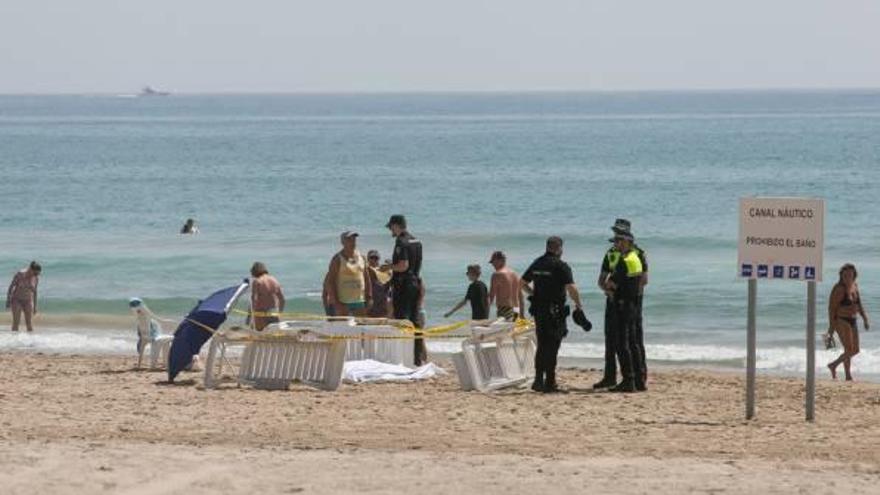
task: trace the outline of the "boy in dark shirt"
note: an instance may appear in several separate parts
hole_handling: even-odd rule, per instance
[[[465,297],[454,307],[443,316],[447,318],[464,306],[468,302],[470,302],[472,311],[471,320],[483,320],[489,318],[489,302],[487,286],[480,280],[481,270],[479,265],[468,265],[466,274],[471,283],[468,288]]]

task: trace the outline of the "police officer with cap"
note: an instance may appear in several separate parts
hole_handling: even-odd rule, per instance
[[[604,255],[597,284],[606,295],[604,326],[605,362],[603,378],[592,387],[596,389],[611,387],[617,384],[617,366],[614,329],[615,327],[613,301],[613,291],[605,287],[606,282],[620,260],[620,252],[613,244]],[[642,300],[644,287],[647,283],[648,273],[647,254],[635,243],[633,247],[640,259],[643,271],[640,281],[640,288],[638,306],[638,317],[635,332],[638,343],[638,356],[643,374],[643,383],[646,379],[646,369],[642,324]],[[611,228],[615,234],[632,234],[630,221],[619,217]]]
[[[573,280],[572,271],[568,264],[561,259],[563,252],[563,240],[559,237],[554,236],[547,239],[545,254],[535,260],[522,276],[521,281],[522,289],[529,295],[530,305],[529,311],[535,320],[537,339],[537,348],[535,360],[535,379],[531,389],[539,392],[548,393],[559,392],[555,373],[559,348],[562,340],[567,333],[566,320],[570,310],[566,303],[566,294],[571,298],[577,310],[583,310],[579,292]]]
[[[634,246],[634,238],[630,232],[621,231],[616,233],[612,241],[620,256],[604,285],[604,289],[609,292],[613,343],[616,356],[620,364],[622,380],[610,390],[614,392],[632,392],[645,390],[645,379],[644,366],[639,355],[639,344],[636,332],[639,312],[639,302],[643,269],[642,262]]]
[[[395,243],[391,266],[392,274],[392,296],[394,315],[395,319],[405,319],[415,323],[419,321],[418,317],[419,309],[419,294],[422,282],[420,276],[422,261],[422,243],[408,232],[406,218],[402,215],[396,214],[391,216],[386,226],[395,238]],[[427,350],[423,339],[414,339],[414,365],[419,366],[427,362]]]

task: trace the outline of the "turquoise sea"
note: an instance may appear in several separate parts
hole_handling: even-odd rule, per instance
[[[199,298],[245,277],[253,260],[264,261],[283,284],[295,310],[320,311],[320,283],[342,230],[358,229],[361,247],[389,254],[392,240],[383,226],[390,213],[406,213],[413,233],[425,242],[424,276],[428,287],[429,325],[446,322],[441,315],[465,293],[467,263],[487,264],[490,252],[502,248],[518,271],[541,253],[546,236],[560,234],[593,321],[602,321],[603,300],[594,283],[614,218],[631,218],[640,245],[649,252],[651,275],[645,309],[649,358],[682,364],[740,367],[745,354],[746,285],[736,275],[737,200],[743,196],[810,196],[827,200],[825,281],[819,285],[819,330],[826,328],[825,305],[839,265],[848,260],[857,264],[867,311],[880,311],[880,211],[874,201],[880,186],[880,91],[867,91],[312,95],[181,95],[141,98],[128,95],[0,96],[0,273],[9,277],[33,258],[45,265],[41,288],[44,329],[32,336],[0,332],[0,348],[66,352],[132,352],[134,335],[127,313],[127,297],[142,296],[160,315],[181,316]],[[795,282],[766,282],[759,287],[759,368],[792,373],[804,369],[805,285]],[[561,352],[572,357],[599,357],[602,346],[601,332],[572,331]],[[858,374],[880,374],[880,339],[872,332],[862,334],[862,354],[854,361]],[[202,234],[186,238],[176,234],[187,216],[198,219]],[[822,351],[816,362],[822,363],[831,356]]]

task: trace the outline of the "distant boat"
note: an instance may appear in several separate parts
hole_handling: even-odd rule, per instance
[[[144,97],[159,96],[166,96],[170,95],[170,92],[162,91],[158,91],[149,86],[145,86],[141,91],[138,96]]]

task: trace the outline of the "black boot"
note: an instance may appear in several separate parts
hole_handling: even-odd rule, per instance
[[[603,377],[602,380],[592,385],[592,389],[599,389],[611,387],[615,385],[616,381],[612,378]]]
[[[543,393],[558,393],[562,391],[558,386],[556,382],[555,376],[555,372],[548,372],[547,377],[544,384],[544,388]]]
[[[629,393],[637,391],[634,381],[631,379],[627,380],[625,379],[612,388],[609,389],[610,392],[621,393]]]
[[[543,373],[539,372],[536,372],[535,378],[533,383],[531,389],[536,392],[544,392],[545,388],[545,385],[543,377]]]
[[[559,386],[555,383],[550,383],[552,384],[545,384],[545,389],[544,387],[543,393],[549,393],[547,394],[556,393],[564,393],[562,394],[568,393],[568,392],[558,387]]]

